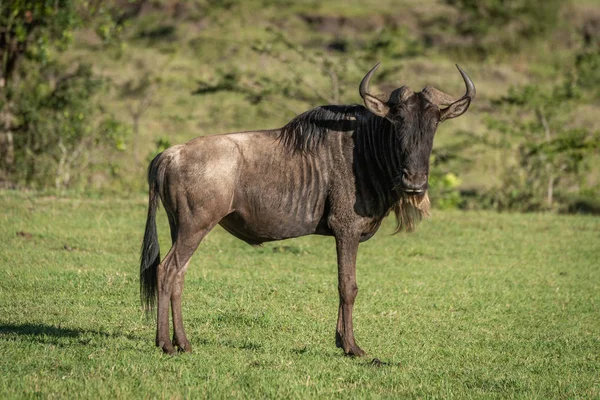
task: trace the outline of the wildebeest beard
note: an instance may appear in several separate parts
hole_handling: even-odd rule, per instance
[[[299,115],[282,128],[279,139],[291,153],[303,153],[309,156],[317,150],[327,135],[341,134],[345,132],[352,132],[355,140],[355,164],[357,180],[363,177],[366,182],[358,183],[368,186],[370,191],[375,194],[376,208],[385,215],[394,210],[397,224],[394,233],[413,230],[420,221],[430,215],[430,201],[427,193],[406,193],[398,188],[402,177],[402,160],[401,149],[415,145],[415,128],[408,122],[403,126],[396,126],[386,119],[374,115],[361,105],[341,106],[329,105],[315,108]]]
[[[397,233],[401,231],[412,231],[421,220],[430,216],[430,202],[427,191],[423,194],[407,194],[402,192],[398,201],[394,204],[393,208],[396,218],[397,225],[394,233]]]

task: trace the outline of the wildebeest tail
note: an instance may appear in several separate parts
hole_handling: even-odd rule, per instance
[[[156,303],[158,282],[157,279],[157,270],[160,263],[160,251],[157,233],[156,222],[156,211],[158,207],[160,186],[162,186],[164,171],[160,168],[162,152],[154,158],[150,164],[148,170],[149,198],[148,213],[143,241],[142,245],[140,261],[140,293],[142,305],[147,312],[153,310]]]

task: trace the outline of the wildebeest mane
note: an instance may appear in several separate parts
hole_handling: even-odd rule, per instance
[[[311,153],[322,144],[327,136],[336,132],[357,131],[357,144],[363,151],[371,166],[378,165],[377,171],[367,172],[372,189],[380,199],[393,199],[391,210],[395,213],[397,225],[395,233],[402,231],[412,231],[420,220],[429,216],[430,203],[427,193],[420,196],[400,194],[396,191],[397,183],[400,178],[398,174],[401,169],[395,158],[393,149],[410,145],[410,135],[398,134],[391,124],[384,119],[372,115],[361,105],[328,105],[316,107],[297,116],[282,128],[279,139],[288,150],[294,153]],[[413,128],[407,125],[401,132],[410,132]]]
[[[311,153],[323,143],[327,135],[333,132],[342,132],[355,130],[356,124],[356,115],[367,110],[361,105],[328,105],[317,107],[307,111],[295,117],[282,128],[279,139],[286,148],[293,152]]]

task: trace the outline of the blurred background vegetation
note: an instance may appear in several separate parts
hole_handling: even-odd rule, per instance
[[[330,103],[359,104],[358,82],[377,61],[383,61],[373,85],[380,93],[407,84],[417,91],[428,84],[457,95],[464,92],[463,82],[453,64],[458,63],[473,77],[479,95],[465,116],[442,125],[437,134],[432,160],[431,197],[439,208],[488,208],[502,210],[600,213],[600,3],[596,0],[407,0],[403,1],[235,0],[1,0],[0,5],[0,187],[86,195],[134,196],[146,192],[145,171],[148,161],[164,148],[202,135],[279,127],[296,115],[317,105]]]

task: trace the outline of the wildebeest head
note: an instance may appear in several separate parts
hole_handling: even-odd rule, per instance
[[[397,189],[407,194],[419,195],[425,193],[428,185],[429,161],[432,149],[434,135],[439,124],[447,119],[455,118],[465,113],[476,94],[476,90],[474,84],[464,71],[457,65],[466,86],[466,94],[458,99],[430,86],[425,87],[421,92],[413,92],[408,86],[402,86],[389,94],[389,98],[385,101],[369,93],[369,82],[380,63],[368,72],[361,82],[359,91],[367,109],[378,116],[385,118],[392,123],[395,133],[400,139],[400,153],[402,168],[397,184]]]

